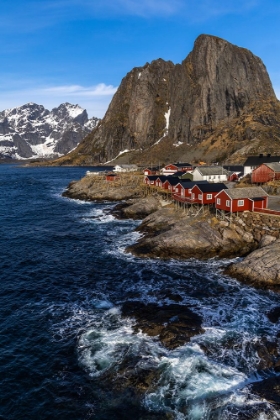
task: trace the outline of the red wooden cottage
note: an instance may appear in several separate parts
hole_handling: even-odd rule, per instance
[[[179,163],[174,163],[166,165],[162,170],[162,173],[165,174],[173,174],[176,172],[181,171],[183,172],[192,171],[193,168],[191,164],[187,163],[177,162]]]
[[[205,205],[210,204],[214,204],[215,202],[215,198],[220,191],[228,189],[224,183],[203,183],[201,184],[197,184],[192,187],[191,192],[191,201],[197,203]]]
[[[178,178],[174,177],[167,177],[167,179],[163,182],[162,187],[165,190],[167,190],[173,193],[175,193],[176,189],[176,185],[178,184]]]
[[[215,206],[217,210],[219,210],[230,213],[239,212],[250,211],[254,211],[254,209],[263,209],[267,208],[268,200],[268,194],[260,187],[249,187],[247,188],[236,188],[224,190],[220,192],[216,195],[215,202]]]
[[[118,175],[113,173],[108,173],[110,174],[106,174],[106,181],[112,182],[113,181],[119,180],[119,176]]]
[[[144,179],[144,183],[147,185],[155,186],[156,185],[156,181],[158,177],[159,176],[153,175],[151,176],[145,176]]]
[[[159,174],[159,168],[157,167],[148,167],[144,169],[144,175],[155,175]]]
[[[174,195],[175,193],[178,199],[178,197],[185,198],[191,198],[191,192],[192,188],[196,185],[204,184],[208,184],[208,181],[200,181],[194,182],[189,179],[187,180],[183,179],[185,180],[180,180],[175,186],[175,190]],[[176,199],[176,197],[173,198]]]
[[[164,175],[161,175],[157,177],[156,182],[157,183],[155,183],[157,187],[161,188],[165,188],[164,185],[166,181],[168,178],[168,177]]]
[[[274,180],[279,180],[280,178],[280,163],[278,162],[272,162],[270,163],[264,163],[262,164],[252,171],[251,178],[251,182],[254,183],[265,183]]]

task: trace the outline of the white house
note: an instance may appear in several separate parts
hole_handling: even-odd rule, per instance
[[[200,181],[219,182],[223,182],[227,181],[228,175],[228,171],[226,170],[221,166],[199,166],[194,169],[193,174],[193,181]]]
[[[123,164],[119,165],[116,165],[113,170],[115,172],[135,172],[139,169],[137,165],[133,164]]]

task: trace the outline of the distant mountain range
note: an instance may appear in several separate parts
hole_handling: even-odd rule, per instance
[[[239,162],[247,156],[262,153],[280,153],[280,103],[275,96],[269,76],[261,60],[248,50],[234,45],[220,38],[209,35],[200,35],[195,41],[193,49],[180,65],[159,59],[133,69],[124,77],[110,104],[105,116],[92,132],[85,138],[73,152],[53,164],[87,164],[110,161],[116,157],[124,163],[160,164],[175,161],[223,161],[228,160]]]
[[[85,136],[95,128],[100,119],[94,117],[89,120],[87,111],[77,105],[73,105],[69,103],[64,103],[55,108],[50,111],[44,108],[44,106],[33,103],[27,103],[25,105],[0,112],[0,158],[5,158],[9,157],[15,159],[49,158],[58,157],[66,154],[77,146]]]

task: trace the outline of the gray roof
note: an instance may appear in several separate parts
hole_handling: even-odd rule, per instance
[[[227,195],[231,198],[234,199],[253,198],[267,196],[269,195],[260,187],[248,187],[246,188],[234,188],[226,190]]]
[[[280,172],[280,163],[278,162],[274,162],[270,163],[265,163],[266,166],[271,169],[275,172]]]
[[[203,175],[226,175],[229,173],[221,166],[200,166],[195,168]]]

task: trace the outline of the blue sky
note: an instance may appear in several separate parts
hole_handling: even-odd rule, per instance
[[[278,98],[280,97],[280,0],[275,0],[123,0],[1,0],[0,29],[1,48],[0,53],[0,110],[32,102],[41,104],[50,109],[64,102],[77,103],[88,110],[89,116],[103,117],[112,97],[123,77],[135,66],[139,66],[158,58],[180,63],[192,49],[196,37],[202,33],[219,36],[234,44],[250,49],[254,54],[260,57],[266,66]]]

